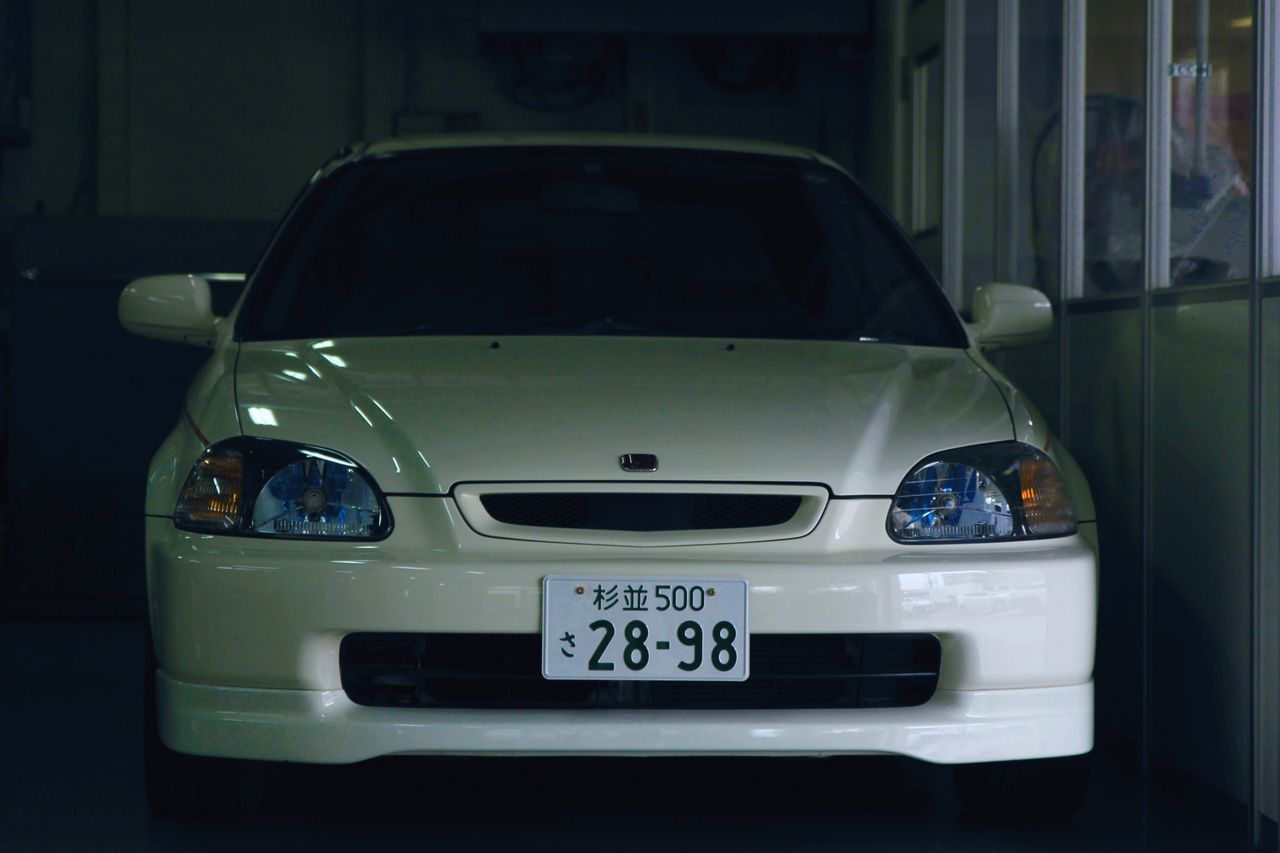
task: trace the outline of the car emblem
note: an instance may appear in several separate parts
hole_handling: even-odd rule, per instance
[[[639,453],[628,453],[619,457],[620,466],[624,471],[633,472],[655,472],[658,468],[658,459],[655,454]]]

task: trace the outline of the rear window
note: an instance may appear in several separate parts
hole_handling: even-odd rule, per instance
[[[780,158],[580,148],[539,150],[487,149],[360,162],[340,169],[308,194],[259,270],[241,315],[240,335],[247,340],[429,335],[611,335],[858,340],[964,347],[964,332],[937,286],[903,240],[845,175],[819,164]]]

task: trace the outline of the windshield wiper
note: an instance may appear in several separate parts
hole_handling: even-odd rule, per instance
[[[844,341],[851,341],[867,343],[881,343],[903,345],[936,345],[933,340],[925,337],[903,332],[875,329],[829,328],[827,329],[812,329],[784,330],[780,332],[779,337],[794,339],[802,339]]]
[[[637,334],[671,335],[674,330],[654,325],[617,320],[609,316],[586,316],[554,313],[534,316],[479,321],[471,323],[439,326],[433,323],[420,324],[412,330],[414,334],[513,335],[544,334],[620,335]]]
[[[669,334],[671,330],[650,324],[641,324],[628,321],[620,321],[610,316],[577,316],[561,314],[549,314],[516,319],[493,325],[493,334],[527,334],[534,333],[553,334],[557,333],[590,335],[597,334]]]

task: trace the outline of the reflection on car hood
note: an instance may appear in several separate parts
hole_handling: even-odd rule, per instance
[[[237,401],[245,434],[304,442],[345,452],[365,466],[387,492],[443,493],[460,482],[551,480],[798,482],[827,484],[837,496],[892,494],[910,467],[923,456],[943,448],[1012,438],[1011,420],[997,388],[962,350],[824,341],[736,341],[610,337],[511,337],[497,342],[478,337],[245,343],[237,363]],[[622,472],[619,455],[652,452],[661,460],[656,474]]]

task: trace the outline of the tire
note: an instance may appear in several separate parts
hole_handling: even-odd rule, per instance
[[[1090,765],[1089,754],[1059,758],[959,765],[953,769],[956,789],[967,812],[983,821],[1003,823],[1059,824],[1068,822],[1078,810],[1087,791]]]
[[[149,626],[145,632],[143,737],[145,790],[150,809],[156,817],[175,820],[206,819],[230,819],[251,813],[261,803],[265,776],[248,762],[226,759],[191,756],[174,751],[164,744],[159,735],[156,707],[156,680],[157,666]]]

